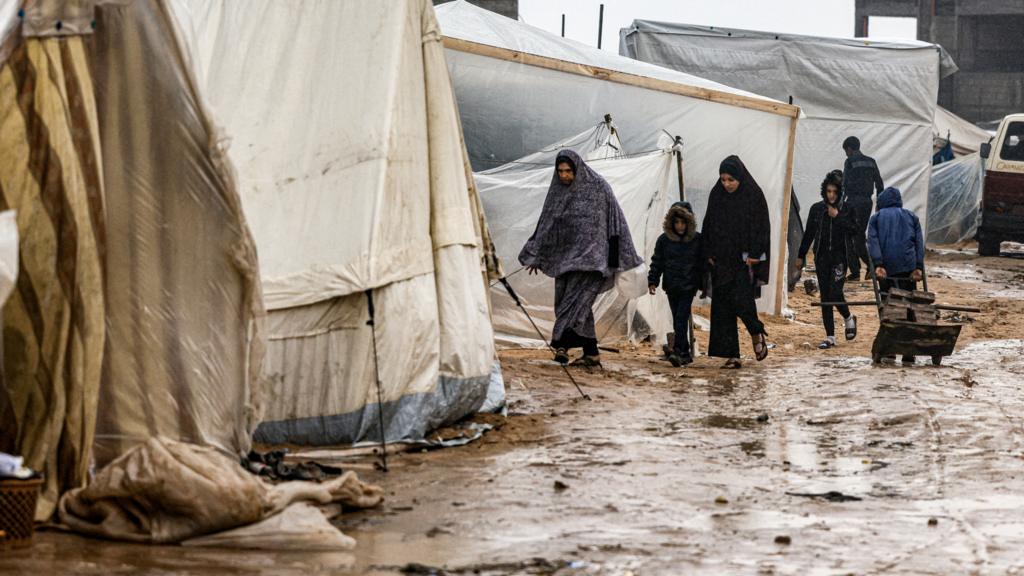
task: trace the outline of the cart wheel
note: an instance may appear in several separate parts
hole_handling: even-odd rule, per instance
[[[931,357],[932,365],[937,366],[941,365],[942,360],[942,356],[938,355],[934,355]]]

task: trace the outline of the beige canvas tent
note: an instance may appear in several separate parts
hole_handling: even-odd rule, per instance
[[[101,465],[132,445],[158,435],[215,446],[232,454],[248,450],[258,408],[259,330],[260,303],[256,259],[231,175],[189,69],[184,64],[175,28],[164,4],[147,0],[95,6],[93,1],[59,1],[4,2],[0,18],[0,198],[4,207],[17,210],[21,264],[15,292],[4,308],[4,380],[0,393],[0,450],[25,455],[27,465],[44,473],[47,484],[36,513],[40,519],[50,516],[60,491],[84,484],[91,463]]]
[[[15,293],[4,309],[5,379],[0,394],[0,449],[25,455],[29,465],[46,473],[48,484],[38,515],[48,517],[60,491],[83,484],[91,463],[100,465],[154,435],[211,446],[233,455],[247,451],[261,414],[263,370],[270,380],[265,440],[327,444],[378,436],[378,389],[384,402],[388,439],[421,439],[426,430],[503,400],[494,352],[484,277],[495,263],[468,168],[433,8],[424,0],[394,6],[354,1],[321,3],[243,2],[41,0],[0,6],[0,64],[0,199],[17,212],[22,270]],[[269,302],[269,340],[263,332],[262,286]],[[376,324],[368,327],[368,294],[375,298]]]
[[[430,429],[481,409],[490,388],[499,403],[504,391],[497,373],[486,286],[487,233],[465,159],[458,118],[433,7],[427,0],[394,3],[347,1],[293,3],[270,0],[182,0],[169,3],[188,45],[188,58],[198,72],[198,83],[228,139],[228,155],[238,170],[242,202],[257,245],[268,314],[268,375],[271,385],[257,440],[270,443],[335,444],[379,439],[381,399],[387,440],[419,440]],[[368,326],[370,295],[375,305],[375,326]]]

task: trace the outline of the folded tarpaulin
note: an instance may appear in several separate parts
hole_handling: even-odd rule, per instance
[[[298,481],[272,485],[243,469],[237,460],[215,449],[161,438],[154,438],[133,448],[98,472],[88,487],[71,490],[59,502],[59,521],[71,530],[92,536],[143,543],[162,544],[176,543],[257,524],[284,512],[293,518],[300,515],[311,530],[320,534],[325,524],[292,507],[311,504],[323,505],[339,503],[349,507],[363,508],[377,506],[383,499],[383,489],[361,482],[352,471],[324,483]],[[262,538],[264,530],[251,530],[247,534],[257,539],[261,546],[280,548],[291,546],[284,537],[276,543]],[[241,546],[238,532],[223,536],[221,544],[232,542]],[[350,548],[353,543],[347,538],[335,539],[339,547]],[[302,531],[291,535],[311,544]]]

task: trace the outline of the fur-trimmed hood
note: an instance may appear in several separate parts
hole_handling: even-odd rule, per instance
[[[681,240],[685,242],[689,242],[693,240],[697,233],[695,216],[683,206],[678,203],[670,208],[665,217],[663,224],[663,231],[670,240],[677,242]],[[683,219],[686,223],[687,228],[685,235],[681,238],[675,231],[673,227],[673,221],[678,218]]]

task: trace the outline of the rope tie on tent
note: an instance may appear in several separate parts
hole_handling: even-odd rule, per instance
[[[505,277],[501,277],[500,281],[510,296],[524,313],[528,319],[541,340],[545,342],[550,351],[554,354],[555,352],[534,321]],[[592,399],[589,395],[584,392],[570,372],[564,364],[559,364],[569,379],[584,399],[591,401]]]
[[[381,382],[379,368],[379,360],[377,348],[375,317],[375,311],[372,290],[366,290],[369,318],[365,325],[371,327],[371,331],[373,346],[374,365],[377,391],[379,424],[380,430],[381,456],[381,468],[383,472],[388,472],[386,452],[387,448],[386,441],[384,421],[384,407],[382,396]]]

